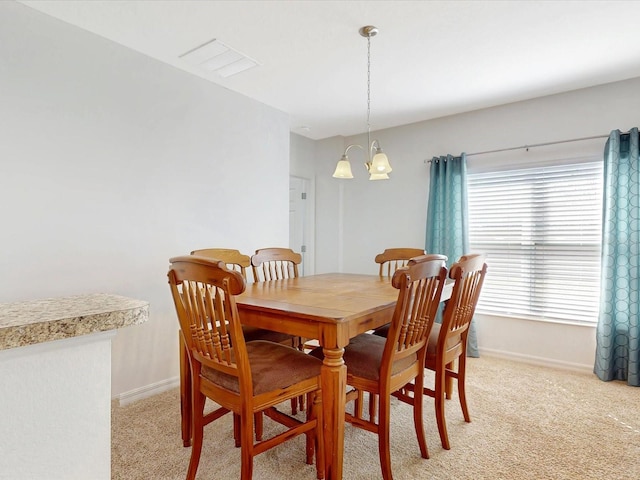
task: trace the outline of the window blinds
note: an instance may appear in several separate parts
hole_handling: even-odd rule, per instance
[[[596,322],[599,303],[602,194],[602,162],[587,162],[577,164],[551,166],[473,174],[468,175],[469,223],[470,247],[472,251],[485,253],[488,258],[488,272],[478,307],[478,312],[567,321]]]

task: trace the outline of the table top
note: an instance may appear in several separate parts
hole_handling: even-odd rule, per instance
[[[398,291],[391,284],[388,278],[372,275],[337,273],[329,273],[303,277],[250,284],[244,293],[235,298],[240,308],[274,312],[312,319],[322,322],[347,322],[353,317],[393,307],[397,299]]]

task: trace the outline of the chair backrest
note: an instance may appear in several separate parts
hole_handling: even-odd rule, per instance
[[[252,395],[252,382],[247,352],[234,296],[243,292],[246,287],[246,281],[240,272],[228,269],[223,261],[192,255],[170,258],[169,282],[182,334],[194,369],[194,363],[213,368],[225,376],[237,377],[237,386],[248,395]]]
[[[247,279],[246,270],[251,264],[251,256],[243,254],[239,251],[235,249],[213,248],[208,248],[206,249],[200,249],[192,251],[190,255],[202,256],[223,261],[229,269],[232,269],[238,271]]]
[[[376,255],[375,260],[376,263],[380,264],[379,269],[379,275],[384,276],[391,277],[398,268],[405,266],[411,258],[427,254],[424,249],[410,248],[391,248],[385,250],[383,253]]]
[[[445,356],[454,356],[463,354],[466,349],[466,344],[469,326],[473,317],[487,270],[484,254],[469,254],[463,256],[455,263],[451,267],[449,271],[449,277],[455,281],[451,297],[447,302],[443,314],[442,324],[438,340],[437,351],[443,352]]]
[[[389,330],[387,336],[381,367],[380,376],[391,374],[394,363],[402,359],[420,352],[422,356],[416,359],[422,369],[426,347],[431,329],[436,316],[443,288],[447,277],[446,256],[433,254],[415,257],[410,260],[405,267],[398,268],[392,277],[392,285],[399,290],[398,298]]]
[[[298,266],[302,261],[302,255],[288,248],[266,248],[256,250],[255,254],[251,257],[251,262],[254,279],[255,282],[266,281],[298,277]]]

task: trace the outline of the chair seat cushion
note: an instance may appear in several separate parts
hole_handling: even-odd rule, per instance
[[[387,324],[374,330],[373,333],[374,334],[378,336],[384,337],[386,338],[388,334],[388,332],[390,328],[390,324]]]
[[[284,389],[304,380],[320,375],[321,361],[289,346],[262,340],[256,340],[246,344],[252,376],[254,395]],[[201,375],[212,382],[235,393],[239,393],[239,385],[238,378],[219,371],[211,367],[203,366]]]
[[[437,347],[438,339],[441,329],[441,323],[434,323],[431,330],[429,338],[426,356],[427,360],[428,359],[435,356]],[[460,334],[447,338],[447,349],[451,349],[461,342]]]
[[[361,334],[351,339],[349,344],[345,349],[343,358],[347,368],[347,374],[370,380],[378,381],[380,378],[380,367],[386,342],[386,338],[380,336],[369,334]],[[398,373],[412,365],[417,359],[417,355],[411,355],[399,361],[395,362],[392,368],[392,374]],[[322,348],[316,348],[309,354],[318,358],[323,358]]]
[[[429,337],[426,357],[426,361],[429,362],[435,359],[438,339],[441,328],[441,323],[434,323]],[[387,336],[389,330],[390,324],[377,328],[373,333],[377,336],[384,338]],[[461,340],[459,335],[448,338],[447,343],[447,348],[450,349],[456,346]]]
[[[294,337],[287,334],[274,331],[251,326],[243,325],[242,328],[245,340],[245,342],[249,342],[259,340],[264,340],[273,342],[278,343],[283,343],[287,341],[292,342]]]

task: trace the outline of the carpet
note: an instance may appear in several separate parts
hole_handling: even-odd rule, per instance
[[[446,414],[451,450],[442,450],[435,422],[433,399],[425,397],[425,425],[430,459],[421,459],[413,425],[411,406],[397,401],[392,404],[391,459],[395,480],[424,479],[548,480],[640,480],[640,390],[620,382],[601,382],[593,374],[531,365],[503,359],[484,356],[468,360],[467,393],[472,423],[464,423],[456,392],[446,404]],[[185,479],[191,448],[183,448],[181,439],[179,390],[175,389],[122,407],[112,404],[112,480]],[[197,479],[240,479],[240,450],[233,446],[231,416],[227,415],[206,427],[203,449]],[[257,456],[254,460],[254,480],[315,479],[315,467],[304,463],[304,435]],[[374,434],[345,425],[344,480],[367,480],[381,478],[377,441]],[[279,427],[265,418],[265,433]],[[433,385],[432,372],[426,372],[426,385]]]

